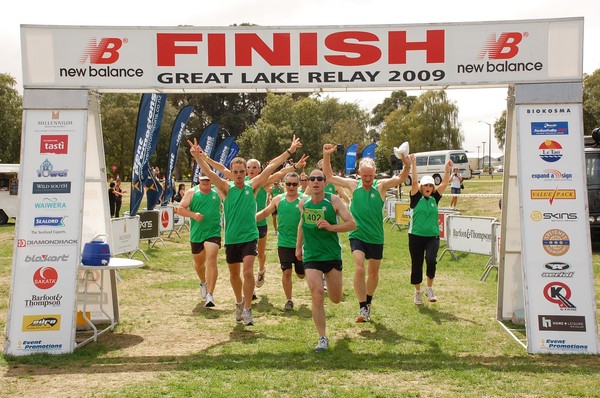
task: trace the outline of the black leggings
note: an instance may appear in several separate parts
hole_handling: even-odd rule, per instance
[[[408,234],[409,251],[411,256],[411,284],[415,285],[422,283],[423,277],[423,262],[425,259],[426,265],[426,274],[429,279],[434,279],[436,272],[437,256],[440,243],[439,237],[426,237]]]

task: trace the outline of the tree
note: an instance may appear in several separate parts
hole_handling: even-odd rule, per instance
[[[600,126],[600,69],[597,69],[590,75],[585,74],[583,81],[583,122],[585,135],[591,135],[593,129]]]
[[[505,144],[506,134],[506,110],[503,110],[500,117],[496,119],[493,126],[494,130],[494,135],[498,144],[499,148],[503,148]]]
[[[20,163],[20,150],[22,123],[22,97],[15,88],[17,82],[11,75],[0,73],[0,163]]]
[[[382,129],[380,144],[376,158],[378,166],[381,170],[387,170],[389,166],[389,158],[393,151],[393,146],[398,146],[405,141],[410,141],[411,152],[418,152],[434,150],[460,148],[464,139],[458,121],[458,107],[452,102],[448,100],[445,90],[431,90],[423,92],[415,101],[408,101],[384,118],[385,124]]]

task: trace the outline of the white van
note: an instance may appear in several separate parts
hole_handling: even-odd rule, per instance
[[[17,216],[19,206],[18,187],[18,182],[19,164],[0,164],[0,225],[6,224],[11,217],[16,218]]]
[[[445,170],[445,166],[448,160],[452,160],[454,164],[454,167],[458,168],[460,173],[464,179],[469,179],[472,177],[468,159],[465,150],[441,150],[437,151],[434,151],[415,153],[418,177],[425,175],[431,175],[434,179],[436,186],[441,183]],[[406,185],[412,185],[410,174],[406,181]]]

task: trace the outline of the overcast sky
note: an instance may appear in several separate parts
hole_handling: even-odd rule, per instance
[[[180,0],[176,2],[150,0],[143,2],[105,0],[101,2],[57,0],[49,2],[35,1],[13,3],[11,12],[5,7],[4,17],[0,29],[0,47],[2,52],[0,72],[9,74],[16,78],[22,93],[20,37],[20,24],[102,26],[173,26],[182,25],[205,26],[227,26],[232,24],[251,23],[265,26],[397,24],[434,23],[584,17],[584,73],[591,73],[600,67],[600,0],[506,0],[498,2],[485,3],[462,0],[433,0],[412,2],[395,0],[244,0],[196,1]],[[448,91],[449,97],[459,106],[459,120],[465,137],[464,148],[474,153],[485,140],[487,153],[488,126],[478,121],[485,121],[492,124],[506,107],[506,88],[489,89],[456,89]],[[330,94],[349,102],[356,102],[368,111],[388,96],[389,92],[366,92],[355,92]],[[500,152],[493,138],[492,153]],[[418,91],[408,93],[417,96]]]

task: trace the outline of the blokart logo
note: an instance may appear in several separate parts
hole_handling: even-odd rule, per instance
[[[569,135],[568,126],[568,122],[531,122],[531,134],[535,136],[538,135]]]
[[[557,142],[553,140],[545,140],[539,147],[540,153],[539,155],[541,159],[547,162],[555,162],[561,159],[563,155],[562,152],[562,146]]]
[[[33,276],[33,281],[34,285],[40,289],[46,290],[54,286],[57,282],[58,278],[58,274],[56,269],[52,267],[42,267],[37,269]]]
[[[40,139],[40,154],[68,154],[68,135],[42,135]]]
[[[564,231],[557,229],[552,229],[543,234],[542,240],[542,244],[545,251],[549,254],[553,256],[561,256],[567,253],[570,247],[570,241],[568,235]]]
[[[492,60],[509,59],[513,58],[518,54],[519,50],[518,46],[524,38],[528,36],[527,32],[523,33],[517,32],[503,32],[497,38],[495,33],[491,34],[488,38],[479,55],[479,59],[484,59],[486,54],[488,55],[488,59]]]
[[[560,282],[551,282],[544,287],[543,293],[545,298],[550,302],[559,306],[560,310],[576,310],[576,306],[570,301],[571,295],[571,290],[567,284]]]
[[[34,263],[38,263],[61,262],[66,262],[69,258],[69,254],[55,255],[42,254],[40,255],[26,255],[24,262],[28,263],[30,262]]]
[[[119,51],[125,42],[126,44],[128,39],[112,38],[101,38],[99,43],[96,38],[91,38],[88,43],[83,52],[80,59],[80,63],[85,63],[89,57],[91,65],[100,64],[113,64],[119,60]]]

